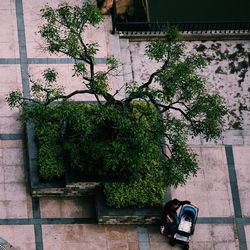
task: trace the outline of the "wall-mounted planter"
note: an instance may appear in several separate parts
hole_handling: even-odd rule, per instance
[[[38,171],[37,154],[38,156],[37,149],[37,145],[35,139],[35,128],[34,124],[26,124],[26,137],[27,159],[27,163],[29,178],[30,190],[32,197],[49,196],[79,196],[86,195],[92,193],[96,187],[100,185],[100,182],[90,181],[80,181],[75,177],[66,172],[64,179],[53,181],[47,182],[43,180],[39,177]]]

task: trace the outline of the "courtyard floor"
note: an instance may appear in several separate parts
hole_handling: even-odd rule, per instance
[[[136,225],[96,225],[94,203],[92,197],[70,198],[32,198],[28,189],[25,162],[24,134],[20,121],[17,120],[20,112],[16,109],[10,110],[5,100],[6,95],[12,90],[20,89],[27,94],[30,88],[29,77],[39,78],[43,69],[50,67],[57,68],[67,92],[79,85],[76,80],[72,80],[72,61],[60,55],[56,56],[44,52],[39,37],[36,33],[37,27],[41,24],[39,11],[47,2],[55,7],[61,0],[0,0],[0,7],[0,170],[0,238],[6,240],[18,250],[129,250],[156,250],[181,249],[177,246],[173,247],[169,246],[166,238],[159,234],[158,226]],[[231,130],[226,133],[226,139],[217,144],[213,143],[209,144],[192,141],[191,146],[198,156],[200,169],[196,177],[188,179],[186,185],[170,191],[169,198],[187,199],[193,202],[200,210],[196,229],[189,248],[195,250],[221,250],[250,249],[250,167],[250,134],[248,128],[240,131]],[[101,47],[97,57],[97,65],[100,69],[105,68],[104,62],[116,38],[110,34],[111,26],[110,18],[106,18],[100,32],[87,31],[88,39],[93,39],[101,42]],[[80,1],[72,0],[69,3],[75,3]],[[110,82],[115,85],[116,80]]]

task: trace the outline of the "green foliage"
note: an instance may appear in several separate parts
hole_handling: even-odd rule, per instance
[[[39,176],[46,180],[54,180],[52,179],[63,177],[65,169],[64,168],[62,156],[62,151],[59,145],[56,146],[52,144],[48,143],[46,144],[42,144],[39,149],[38,163],[39,169]]]
[[[196,154],[191,150],[187,144],[188,128],[184,122],[176,118],[169,118],[169,122],[165,125],[166,135],[166,141],[167,145],[172,145],[167,147],[167,151],[169,151],[168,155],[171,155],[171,157],[166,157],[161,159],[161,165],[164,173],[165,183],[168,185],[172,185],[176,186],[181,184],[185,184],[187,178],[191,175],[195,175],[198,169],[198,164],[196,158]]]
[[[100,71],[96,73],[95,78],[95,79],[92,84],[92,90],[98,95],[106,95],[106,94],[108,91],[108,78],[106,73]]]
[[[83,59],[95,56],[97,49],[97,43],[90,43],[84,46],[84,51],[82,48],[82,41],[81,35],[85,28],[89,25],[95,26],[99,24],[103,19],[100,10],[98,9],[87,1],[80,6],[71,6],[66,3],[61,4],[57,9],[53,9],[47,5],[41,11],[42,16],[46,22],[40,27],[39,34],[43,37],[45,41],[47,46],[47,50],[52,53],[56,53],[60,52],[64,53],[68,55],[79,59],[82,55]]]
[[[112,182],[104,184],[105,192],[109,205],[120,207],[128,205],[142,206],[159,204],[162,198],[163,190],[166,185],[175,185],[184,184],[190,175],[195,175],[198,169],[198,165],[195,153],[187,145],[188,136],[203,135],[206,140],[216,139],[221,135],[223,128],[223,118],[227,111],[223,99],[217,94],[210,94],[206,88],[205,79],[197,73],[207,64],[201,56],[194,54],[186,55],[184,44],[178,40],[179,34],[175,28],[169,27],[166,31],[165,39],[154,40],[146,46],[146,55],[152,60],[158,62],[159,68],[154,71],[146,82],[133,82],[125,83],[126,98],[117,100],[116,96],[122,88],[109,90],[109,76],[118,66],[118,61],[112,56],[106,58],[107,71],[96,71],[95,64],[95,57],[99,48],[96,42],[85,42],[84,32],[88,26],[97,26],[103,19],[100,10],[86,1],[82,6],[72,6],[66,3],[59,5],[56,9],[46,6],[41,11],[44,22],[39,32],[44,40],[46,49],[53,54],[61,53],[74,59],[73,76],[79,77],[83,84],[82,88],[65,95],[63,88],[57,85],[57,73],[52,68],[43,72],[44,81],[32,81],[31,98],[25,98],[20,91],[14,91],[9,94],[6,99],[11,108],[16,107],[20,108],[22,122],[35,122],[39,149],[39,159],[40,175],[46,179],[61,177],[64,173],[65,163],[73,169],[88,175],[96,176]],[[96,99],[96,105],[84,105],[68,101],[77,94],[92,94]],[[50,105],[56,101],[60,103]]]
[[[151,162],[150,168],[146,171],[146,175],[139,178],[135,181],[130,183],[118,182],[108,182],[104,184],[104,191],[107,203],[110,206],[119,208],[129,206],[143,207],[148,206],[156,206],[161,204],[163,199],[164,194],[165,184],[163,178],[163,174],[159,167],[160,166],[155,166]]]
[[[84,105],[80,107],[76,104],[71,103],[67,105],[70,110],[75,109],[68,118],[67,139],[66,146],[72,166],[80,168],[84,171],[93,171],[100,176],[109,177],[113,177],[122,176],[126,179],[136,179],[140,171],[144,171],[145,167],[148,163],[149,159],[159,162],[159,144],[162,140],[163,132],[161,120],[152,106],[148,108],[146,104],[134,103],[128,108],[114,105]],[[80,159],[77,155],[81,155]]]
[[[6,100],[10,108],[12,109],[16,107],[19,107],[23,102],[23,97],[21,91],[17,90],[15,91],[10,92],[6,98]]]
[[[43,77],[47,82],[51,84],[51,83],[56,82],[58,74],[54,69],[49,68],[45,70],[42,75],[43,75]]]
[[[58,108],[54,106],[50,106],[50,108],[45,108],[41,105],[37,105],[33,120],[36,126],[36,133],[38,148],[38,160],[39,174],[43,179],[48,180],[59,178],[64,176],[65,169],[63,156],[62,139],[61,135],[62,125],[60,122],[62,118],[60,115]],[[26,117],[30,120],[31,114]],[[34,108],[30,109],[34,112]]]
[[[118,67],[118,63],[117,59],[113,56],[109,57],[108,56],[107,61],[108,68],[109,70],[116,69]]]

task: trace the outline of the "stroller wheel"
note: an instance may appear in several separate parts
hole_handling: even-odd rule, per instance
[[[170,239],[169,244],[172,246],[176,245],[176,243],[175,239]]]

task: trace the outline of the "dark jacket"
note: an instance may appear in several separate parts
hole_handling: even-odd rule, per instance
[[[176,199],[175,199],[173,200],[172,200],[166,203],[163,209],[162,216],[162,220],[164,223],[164,225],[167,221],[166,222],[166,217],[167,215],[174,220],[176,219],[177,215],[176,211],[177,211],[179,207],[185,204],[190,204],[190,201],[186,200],[184,201],[180,201]],[[178,201],[178,207],[175,207],[174,209],[173,205],[177,203]]]

